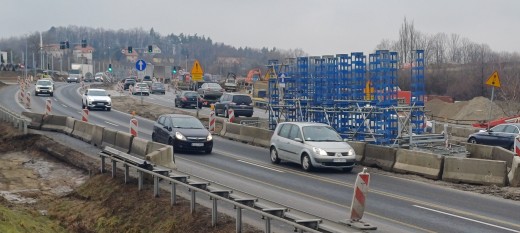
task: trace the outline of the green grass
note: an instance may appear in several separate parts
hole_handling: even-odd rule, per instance
[[[34,232],[43,233],[68,232],[54,221],[45,216],[40,215],[38,212],[30,211],[25,210],[9,209],[2,205],[0,205],[0,232],[5,233],[11,233]]]

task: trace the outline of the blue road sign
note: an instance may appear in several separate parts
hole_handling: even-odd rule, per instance
[[[143,60],[138,60],[136,63],[136,68],[138,71],[142,71],[146,69],[146,62]]]

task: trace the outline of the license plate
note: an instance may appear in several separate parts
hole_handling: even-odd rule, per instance
[[[196,104],[191,104],[191,106],[196,106]]]
[[[105,105],[102,103],[97,103],[97,105]]]
[[[342,158],[336,158],[332,160],[334,161],[333,162],[343,163],[346,162],[346,159]]]
[[[204,143],[192,143],[192,146],[196,147],[200,147],[204,146]]]

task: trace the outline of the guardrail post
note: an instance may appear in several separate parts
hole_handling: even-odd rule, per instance
[[[105,168],[104,170],[105,164],[105,157],[103,156],[101,156],[101,165],[100,172],[103,173],[105,172]]]
[[[217,206],[217,200],[218,202],[217,198],[212,198],[213,203],[212,214],[212,225],[214,228],[217,224],[217,213],[218,215]]]
[[[159,177],[155,175],[154,176],[154,197],[158,197],[159,195]]]
[[[270,224],[270,220],[272,220],[268,217],[265,217],[265,233],[271,233]]]
[[[18,120],[18,126],[19,132],[23,132],[23,122],[24,120],[20,118]]]
[[[236,215],[237,213],[236,220],[236,231],[237,233],[241,233],[242,231],[242,208],[240,207],[236,207]]]
[[[112,160],[112,178],[115,178],[116,176],[116,161],[114,160]]]
[[[126,185],[129,181],[129,168],[128,164],[125,163],[124,166],[125,170],[124,177],[124,182]]]
[[[176,204],[176,183],[173,183],[172,181],[171,186],[171,205],[174,206],[172,205]]]
[[[28,122],[24,120],[23,121],[23,132],[25,136],[28,132],[28,128],[27,130],[28,126]]]
[[[196,194],[195,190],[191,189],[191,201],[190,205],[191,209],[190,211],[192,211],[189,213],[193,214],[195,211],[196,198]]]
[[[143,172],[139,170],[137,171],[138,173],[138,190],[141,191],[143,187]]]

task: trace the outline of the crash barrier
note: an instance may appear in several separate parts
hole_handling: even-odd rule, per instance
[[[508,175],[509,185],[513,187],[520,187],[520,157],[518,156],[514,156],[512,164],[511,169]]]
[[[137,171],[137,182],[138,190],[142,190],[145,183],[145,176],[153,176],[153,197],[158,197],[160,194],[160,181],[163,180],[163,184],[170,185],[170,198],[172,206],[177,203],[177,190],[178,186],[186,188],[191,193],[190,204],[190,209],[191,213],[196,212],[196,193],[203,194],[209,196],[213,203],[211,220],[213,226],[217,226],[218,214],[218,204],[223,202],[233,205],[236,211],[236,232],[242,232],[242,212],[243,210],[260,215],[265,222],[265,232],[271,232],[271,221],[276,221],[288,226],[294,227],[295,231],[316,233],[321,232],[352,232],[354,228],[344,223],[340,223],[325,219],[294,209],[259,198],[230,188],[225,186],[157,165],[124,153],[119,153],[110,148],[104,148],[106,149],[99,153],[101,160],[101,172],[105,173],[105,159],[109,159],[111,163],[112,178],[116,178],[117,168],[117,163],[123,164],[124,170],[124,180],[127,184],[130,179],[129,167]],[[375,226],[370,229],[377,229]]]
[[[174,159],[173,152],[173,147],[171,146],[164,145],[163,147],[157,150],[155,150],[150,153],[146,154],[145,159],[154,163],[159,164],[162,166],[172,169],[177,169]]]
[[[41,128],[42,123],[43,119],[43,114],[34,113],[30,112],[22,112],[22,116],[24,116],[30,119],[31,120],[28,126],[28,128],[40,130]]]
[[[506,179],[507,169],[505,161],[498,161],[478,159],[467,158],[445,157],[442,178],[442,180],[458,183],[461,182],[466,183],[486,185],[506,186]]]
[[[94,125],[87,122],[80,121],[76,121],[74,125],[74,129],[72,133],[72,136],[81,140],[85,142],[89,143],[92,141],[92,137],[94,132]]]
[[[31,123],[32,119],[26,116],[22,113],[21,115],[13,112],[7,108],[1,105],[0,106],[0,120],[8,123],[12,123],[14,127],[18,128],[20,132],[23,132],[23,134],[27,134],[28,128]],[[40,120],[41,122],[41,117]]]
[[[357,163],[362,163],[364,159],[365,150],[366,142],[358,141],[348,141],[348,143],[354,150],[356,154],[356,159]]]
[[[365,151],[364,158],[362,164],[366,166],[373,166],[378,167],[386,171],[392,171],[395,162],[397,149],[395,148],[387,147],[378,145],[368,144],[365,147]]]
[[[42,130],[53,131],[61,132],[65,132],[67,127],[67,118],[69,118],[65,116],[51,115],[46,115],[44,114],[42,121],[41,128]]]
[[[236,140],[240,140],[241,139],[240,132],[240,128],[243,127],[239,124],[227,122],[223,124],[227,125],[226,126],[226,128],[224,132],[221,132],[221,136],[225,136],[232,139]]]
[[[443,168],[443,157],[444,156],[427,152],[410,150],[400,149],[396,151],[396,161],[393,168],[393,171],[399,173],[406,173],[415,174],[432,179],[437,180],[441,178],[441,172]]]
[[[242,125],[228,122],[224,122],[222,130],[220,131],[220,135],[234,140],[252,144],[265,147],[269,147],[270,141],[273,131],[266,129],[249,126]]]

